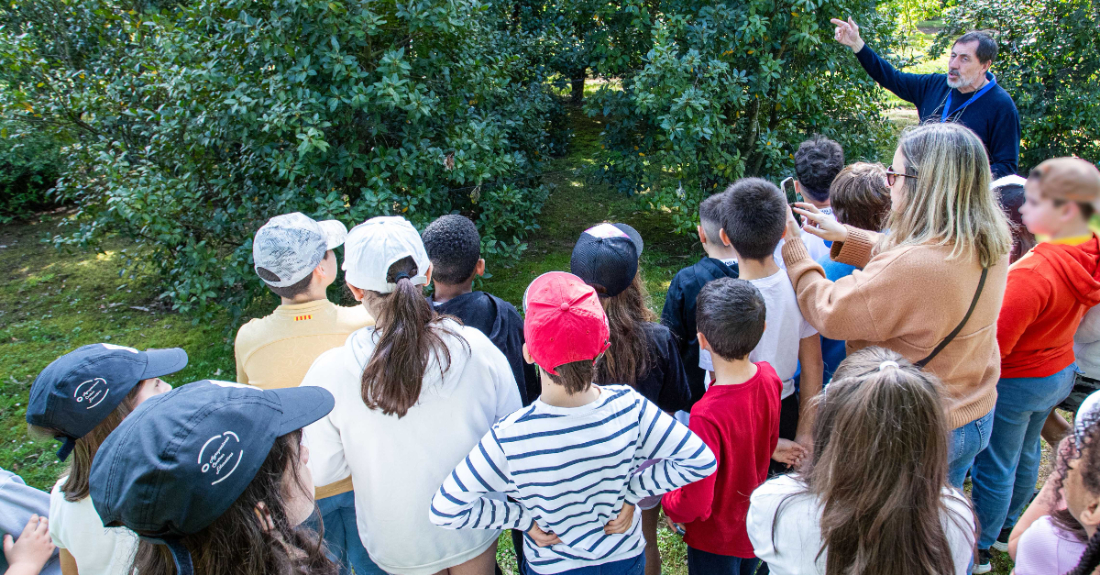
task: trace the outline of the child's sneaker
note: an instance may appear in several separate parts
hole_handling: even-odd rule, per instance
[[[979,549],[973,570],[972,571],[973,574],[982,574],[990,572],[992,570],[991,561],[991,552],[988,550],[983,550]]]
[[[992,548],[1002,552],[1008,552],[1009,539],[1012,529],[1013,528],[1003,528],[1000,533],[996,541],[993,543]]]

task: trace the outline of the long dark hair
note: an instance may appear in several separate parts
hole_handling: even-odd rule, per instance
[[[378,312],[375,349],[361,376],[361,393],[364,403],[371,409],[380,409],[385,415],[396,414],[400,419],[418,401],[425,372],[434,354],[440,360],[441,375],[451,366],[451,355],[440,334],[445,333],[456,337],[466,344],[459,334],[442,324],[444,317],[436,313],[423,295],[421,287],[413,284],[410,278],[416,276],[419,271],[413,257],[407,257],[392,264],[387,273],[387,281],[396,284],[396,289],[388,294],[372,293],[381,300],[375,308]]]
[[[143,383],[139,382],[126,396],[120,404],[87,434],[75,441],[75,445],[70,455],[68,468],[63,472],[68,476],[60,489],[66,501],[78,502],[89,496],[89,477],[92,464],[100,446],[107,438],[135,408],[135,400],[141,389]],[[43,437],[54,437],[60,435],[60,431],[36,426],[29,426],[35,435]]]
[[[287,486],[303,489],[297,468],[302,432],[299,430],[277,438],[264,463],[244,492],[220,518],[198,533],[184,537],[180,543],[191,553],[195,575],[336,575],[338,568],[326,555],[321,534],[290,524],[285,503]],[[176,575],[175,565],[167,546],[141,540],[130,575]],[[259,517],[256,506],[263,504],[274,528],[267,527]]]
[[[650,369],[649,344],[645,324],[654,320],[655,316],[646,304],[648,295],[639,271],[628,288],[614,297],[601,297],[600,300],[607,315],[611,333],[610,346],[597,364],[596,382],[602,384],[625,384],[633,386]]]
[[[941,575],[954,572],[954,561],[942,520],[949,512],[942,493],[947,486],[948,429],[938,380],[917,368],[894,351],[873,347],[852,354],[839,366],[821,401],[815,427],[813,457],[799,470],[806,492],[822,503],[820,526],[823,544],[818,553],[826,552],[826,575],[863,575],[889,573],[899,575]],[[951,517],[959,525],[965,525],[961,517]]]
[[[1068,441],[1066,448],[1060,449],[1056,463],[1057,471],[1055,486],[1059,499],[1064,499],[1063,486],[1070,461],[1077,460],[1078,464],[1074,470],[1080,477],[1082,486],[1091,493],[1100,494],[1100,449],[1096,448],[1100,441],[1100,415],[1080,413],[1081,420],[1075,427],[1075,432]],[[1052,522],[1060,529],[1075,536],[1081,542],[1087,542],[1085,551],[1082,555],[1078,564],[1068,575],[1090,575],[1100,564],[1100,530],[1089,539],[1083,526],[1069,513],[1068,509],[1060,509],[1052,513]]]

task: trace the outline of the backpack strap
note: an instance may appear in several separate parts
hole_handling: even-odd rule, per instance
[[[914,364],[919,368],[923,368],[930,362],[959,334],[971,316],[982,292],[988,275],[988,267],[983,267],[981,276],[975,293],[969,308],[965,316],[952,332],[947,335],[928,356],[919,361]]]

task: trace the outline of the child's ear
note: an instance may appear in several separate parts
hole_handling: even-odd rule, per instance
[[[485,260],[482,258],[480,258],[475,266],[475,276],[479,277],[484,275],[486,268]]]
[[[428,284],[432,283],[432,279],[434,268],[434,264],[429,263],[429,267],[425,274],[426,282]]]
[[[1100,525],[1100,498],[1094,496],[1090,496],[1090,501],[1081,514],[1081,522],[1087,525],[1094,526]]]
[[[534,362],[533,358],[530,356],[527,345],[525,342],[522,347],[522,353],[524,361],[529,364],[533,364]]]
[[[728,247],[732,247],[732,243],[729,238],[724,228],[720,228],[719,234],[719,238],[724,246]]]
[[[696,226],[699,240],[703,244],[707,244],[707,238],[704,230],[701,224]]]
[[[702,332],[697,332],[697,337],[699,344],[701,350],[711,351],[711,349],[708,341]]]
[[[353,296],[356,301],[361,302],[364,300],[365,291],[347,282],[346,284]]]

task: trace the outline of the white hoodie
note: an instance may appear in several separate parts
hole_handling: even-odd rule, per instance
[[[438,359],[433,358],[426,371],[418,402],[402,418],[366,408],[361,395],[361,375],[375,348],[377,334],[372,326],[351,333],[344,346],[323,353],[313,364],[301,384],[322,387],[335,396],[335,407],[329,415],[305,428],[306,443],[310,450],[309,464],[315,485],[326,485],[352,475],[358,528],[363,542],[373,561],[385,571],[405,575],[429,575],[479,556],[500,536],[497,530],[450,530],[435,526],[428,519],[433,496],[448,475],[468,455],[494,423],[522,406],[510,364],[500,350],[480,331],[446,319],[444,324],[467,340],[468,348],[453,336],[441,334],[450,354],[450,367],[441,378]]]

